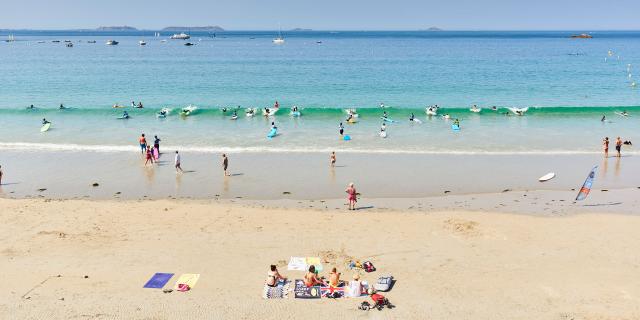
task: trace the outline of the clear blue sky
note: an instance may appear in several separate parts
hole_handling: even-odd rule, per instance
[[[128,25],[143,29],[156,29],[171,25],[193,26],[202,25],[219,25],[228,30],[275,30],[280,24],[284,30],[297,27],[324,30],[414,30],[436,26],[450,30],[592,30],[613,29],[640,30],[640,0],[582,0],[439,0],[215,0],[154,1],[150,0],[7,0],[1,4],[0,28],[60,29],[73,28],[92,28],[103,25]]]

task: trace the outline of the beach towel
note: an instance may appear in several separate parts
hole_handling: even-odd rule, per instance
[[[306,259],[307,269],[308,267],[309,266],[314,265],[315,267],[316,272],[318,273],[323,271],[323,266],[319,257],[307,257]]]
[[[339,287],[323,286],[321,288],[321,296],[327,298],[343,298],[345,295],[345,287],[343,286]]]
[[[319,286],[307,287],[304,283],[304,281],[300,279],[295,279],[294,295],[296,299],[321,299],[321,287]]]
[[[263,290],[263,296],[262,294],[263,299],[280,299],[287,298],[290,290],[290,285],[291,281],[279,281],[275,287],[271,287],[265,284]]]
[[[148,281],[144,286],[144,288],[155,288],[159,289],[163,288],[168,281],[173,277],[174,273],[155,273]]]
[[[187,291],[193,289],[199,278],[200,274],[182,274],[175,283],[174,290],[181,291]]]
[[[306,259],[303,257],[291,257],[288,266],[288,270],[291,271],[306,271],[307,269]]]

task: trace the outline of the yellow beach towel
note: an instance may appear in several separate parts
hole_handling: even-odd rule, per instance
[[[190,289],[194,289],[193,288],[197,282],[200,276],[200,274],[182,274],[178,279],[175,284],[174,290],[178,290],[179,289],[179,285],[182,284],[187,284]]]

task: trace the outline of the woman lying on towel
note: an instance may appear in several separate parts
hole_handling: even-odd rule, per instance
[[[270,270],[267,277],[266,284],[271,287],[276,287],[278,283],[281,280],[286,282],[286,278],[281,275],[277,269],[278,268],[274,265],[270,265]]]
[[[317,285],[325,285],[325,283],[321,280],[323,279],[318,279],[314,265],[310,265],[307,273],[304,278],[304,282],[307,287],[311,287]]]

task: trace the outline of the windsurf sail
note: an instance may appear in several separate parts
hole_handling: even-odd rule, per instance
[[[599,166],[595,166],[590,172],[579,192],[575,200],[578,201],[584,200],[588,195],[590,192],[595,176],[596,171],[598,167]]]

